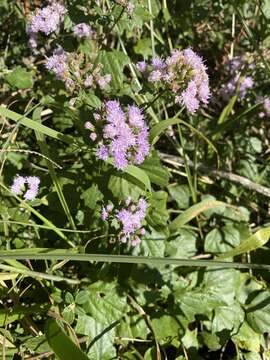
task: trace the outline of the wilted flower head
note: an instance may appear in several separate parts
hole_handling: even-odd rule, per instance
[[[138,202],[134,203],[131,199],[128,198],[121,209],[113,211],[113,207],[110,205],[103,207],[101,215],[102,220],[107,220],[109,221],[116,220],[120,227],[119,239],[121,243],[125,243],[129,242],[133,246],[137,246],[141,241],[139,236],[143,236],[145,234],[145,230],[142,226],[143,222],[145,218],[148,205],[144,198],[140,198]]]
[[[80,23],[80,24],[75,25],[73,29],[74,35],[79,38],[83,38],[90,37],[92,34],[92,30],[90,26],[84,23]]]
[[[30,37],[29,43],[30,47],[35,48],[37,44],[36,41],[36,35],[40,32],[48,35],[58,30],[60,25],[63,20],[64,15],[67,11],[65,7],[60,4],[53,2],[53,3],[43,8],[38,10],[34,16],[33,15],[27,27],[27,32]]]
[[[29,186],[28,187],[27,190],[24,194],[24,199],[27,200],[31,200],[35,199],[38,193],[38,192],[40,181],[39,177],[33,176],[25,177],[21,176],[17,176],[14,180],[12,186],[11,185],[11,190],[14,194],[19,195],[23,190],[25,185]]]
[[[165,60],[157,57],[153,58],[149,66],[143,62],[137,64],[138,70],[142,72],[148,72],[148,78],[149,82],[163,86],[170,90],[175,99],[175,103],[184,104],[189,112],[194,113],[198,110],[200,103],[207,104],[210,98],[209,79],[206,71],[207,69],[201,57],[196,54],[191,48],[183,50],[173,50],[170,55]]]
[[[116,3],[120,5],[125,9],[126,9],[127,14],[130,16],[132,16],[135,6],[131,1],[127,0],[115,0]]]
[[[101,133],[102,137],[99,143],[99,146],[96,153],[97,157],[102,160],[107,160],[109,156],[113,157],[116,168],[121,169],[125,168],[129,164],[141,164],[149,153],[150,147],[148,139],[148,128],[146,125],[142,111],[135,105],[129,106],[126,114],[121,107],[119,101],[107,101],[104,105],[100,120],[98,120],[99,127],[101,126],[100,121],[102,122],[102,126]]]

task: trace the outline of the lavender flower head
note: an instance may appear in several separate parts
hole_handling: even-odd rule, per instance
[[[183,50],[173,50],[170,55],[165,59],[157,58],[159,57],[153,58],[149,66],[143,62],[137,63],[137,69],[144,73],[148,72],[148,82],[162,86],[164,86],[170,90],[175,99],[175,102],[184,105],[190,113],[195,113],[198,109],[201,103],[206,104],[208,103],[210,97],[209,80],[206,67],[202,58],[198,55],[190,48]]]
[[[98,122],[102,121],[103,125],[102,131],[102,138],[96,153],[98,159],[103,160],[107,160],[110,156],[114,159],[114,163],[117,169],[124,169],[129,164],[141,164],[150,151],[150,146],[148,138],[148,128],[146,125],[142,111],[137,106],[133,105],[128,107],[127,113],[124,112],[118,101],[109,101],[105,103],[103,113],[101,114],[101,118]]]
[[[27,32],[30,38],[29,40],[29,44],[31,48],[36,48],[37,44],[36,39],[39,32],[43,33],[48,36],[50,34],[58,30],[60,25],[63,20],[64,15],[67,11],[65,7],[55,2],[43,8],[38,10],[34,16],[32,17],[30,22],[27,26]]]
[[[90,26],[84,23],[81,23],[74,26],[73,31],[74,35],[78,38],[86,38],[91,36],[92,34],[92,30]]]
[[[254,83],[254,79],[250,76],[241,76],[241,71],[243,71],[246,65],[244,57],[235,57],[228,62],[227,66],[227,70],[230,76],[229,80],[226,84],[222,85],[220,93],[222,98],[227,101],[238,92],[238,96],[241,101],[248,95],[248,91],[253,88]],[[249,64],[248,68],[253,68]]]
[[[138,202],[134,203],[129,197],[125,202],[123,207],[119,210],[112,212],[113,208],[109,205],[103,207],[101,215],[102,220],[116,220],[120,228],[119,239],[121,243],[129,243],[133,246],[137,246],[141,241],[139,235],[143,236],[145,234],[145,230],[142,225],[145,218],[148,206],[147,202],[141,197]]]
[[[52,71],[56,75],[57,79],[63,79],[69,74],[68,59],[67,54],[60,45],[57,49],[55,49],[52,56],[47,58],[46,64],[45,65],[47,69]]]
[[[28,186],[27,190],[24,194],[24,199],[27,200],[31,200],[35,199],[38,193],[40,181],[39,177],[33,176],[25,177],[21,176],[17,176],[14,180],[12,186],[11,185],[11,190],[14,194],[19,195],[23,190],[26,184]]]

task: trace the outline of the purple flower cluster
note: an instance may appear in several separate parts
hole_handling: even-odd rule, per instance
[[[110,204],[103,208],[101,216],[102,220],[115,219],[119,225],[121,230],[120,231],[119,238],[121,243],[125,243],[129,242],[132,246],[136,246],[140,244],[141,240],[139,235],[145,235],[145,230],[142,226],[143,221],[145,218],[148,205],[144,198],[140,198],[137,204],[132,202],[131,198],[127,198],[124,206],[120,210],[116,210],[112,213],[114,207]]]
[[[92,30],[90,26],[84,23],[80,23],[76,25],[75,25],[73,29],[73,32],[76,37],[80,39],[82,38],[86,38],[91,36],[92,34]]]
[[[131,1],[125,0],[115,0],[116,3],[120,5],[124,8],[125,8],[126,11],[129,16],[133,16],[132,15],[134,11],[135,6]]]
[[[74,81],[71,79],[70,74],[68,60],[68,53],[65,52],[62,47],[58,46],[53,52],[52,56],[47,58],[45,65],[48,70],[50,70],[55,74],[57,79],[65,82],[65,85],[67,89],[73,89],[75,85]]]
[[[66,79],[69,73],[68,58],[67,54],[63,49],[63,48],[59,46],[59,47],[54,50],[52,56],[47,58],[46,64],[45,65],[47,69],[52,71],[56,75],[57,79]]]
[[[102,89],[104,89],[110,82],[112,78],[111,74],[109,74],[101,75],[100,72],[94,71],[93,74],[88,75],[85,79],[84,84],[85,87],[87,88],[91,87],[91,88],[97,85]]]
[[[32,17],[30,22],[27,27],[27,32],[29,36],[29,46],[33,49],[37,47],[37,34],[40,32],[48,35],[57,30],[63,20],[64,15],[67,11],[65,7],[55,2],[52,3],[52,4],[38,10],[34,16]]]
[[[222,85],[220,93],[223,99],[227,101],[238,92],[239,99],[242,100],[247,96],[249,89],[252,89],[254,82],[252,76],[241,76],[241,73],[244,69],[246,65],[244,57],[234,57],[227,65],[227,70],[230,76],[230,80],[226,84]],[[253,68],[250,65],[249,68]]]
[[[124,169],[129,164],[141,164],[149,153],[150,149],[148,138],[148,128],[146,125],[142,111],[135,105],[129,106],[125,114],[118,101],[107,101],[104,106],[103,110],[99,113],[95,113],[94,117],[97,123],[97,127],[101,125],[101,134],[102,138],[100,139],[96,154],[98,159],[106,161],[111,155],[114,160],[115,165],[117,169]],[[90,122],[86,122],[85,127],[91,131],[90,138],[94,141],[97,139],[95,126]]]
[[[12,186],[11,185],[11,190],[14,194],[19,195],[23,190],[26,184],[27,184],[28,188],[24,195],[24,199],[27,200],[31,200],[35,199],[38,193],[38,192],[40,181],[39,177],[33,176],[25,177],[21,176],[17,176],[14,180]]]
[[[171,90],[177,103],[185,105],[187,109],[190,113],[194,113],[198,110],[200,103],[207,104],[210,98],[209,79],[206,71],[207,69],[202,58],[195,53],[192,49],[188,48],[182,51],[178,50],[173,50],[170,55],[165,60],[157,57],[152,59],[150,66],[144,61],[138,62],[136,65],[137,69],[148,77],[148,81],[150,82],[164,85]]]
[[[260,96],[257,99],[258,102],[262,103],[262,110],[259,114],[259,117],[262,118],[266,117],[270,117],[270,98],[264,98]]]

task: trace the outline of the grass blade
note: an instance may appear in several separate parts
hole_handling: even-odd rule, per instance
[[[233,257],[245,253],[256,250],[256,249],[260,248],[265,245],[268,241],[270,237],[270,227],[266,227],[259,230],[257,232],[253,234],[244,241],[239,245],[232,250],[222,254],[217,257],[217,259],[224,259],[229,257]]]
[[[270,270],[270,265],[246,263],[220,261],[210,260],[184,259],[164,257],[153,257],[143,256],[121,255],[97,254],[74,254],[74,252],[59,249],[51,252],[50,249],[39,249],[39,253],[34,253],[30,251],[22,253],[15,251],[2,251],[0,254],[0,260],[14,259],[21,260],[63,260],[76,261],[93,262],[116,263],[143,264],[152,266],[161,267],[168,265],[193,267],[218,267],[227,268],[250,269],[252,268]]]

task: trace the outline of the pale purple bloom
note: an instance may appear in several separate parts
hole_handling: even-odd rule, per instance
[[[194,52],[190,47],[182,51],[178,50],[172,50],[170,55],[164,60],[158,57],[153,58],[151,62],[152,71],[149,72],[148,81],[152,83],[159,83],[172,91],[176,103],[184,104],[189,112],[194,113],[198,110],[201,102],[207,104],[210,98],[209,79],[207,73],[207,69],[201,57]]]
[[[252,77],[248,76],[246,77],[244,77],[240,84],[239,92],[239,96],[241,100],[242,99],[246,96],[248,89],[251,89],[253,86],[254,82]]]
[[[58,30],[60,25],[63,20],[64,15],[67,11],[65,7],[55,2],[43,8],[38,10],[34,16],[32,17],[30,22],[27,27],[27,32],[30,36],[29,45],[34,48],[37,46],[35,33],[36,34],[39,32],[44,33],[46,36]]]
[[[190,81],[186,90],[182,92],[182,100],[188,111],[193,114],[199,107],[199,101],[197,98],[197,87],[194,81]]]
[[[73,29],[74,35],[79,38],[83,38],[90,37],[92,34],[92,30],[90,26],[84,23],[80,23],[80,24],[75,25]]]
[[[17,195],[19,195],[23,189],[24,185],[27,184],[28,188],[24,195],[24,199],[27,200],[31,200],[35,199],[38,193],[40,181],[39,177],[33,176],[25,177],[21,176],[17,176],[19,177],[15,178],[13,183],[11,187],[11,191]]]
[[[93,84],[94,80],[92,75],[88,75],[85,80],[84,82],[84,86],[87,87],[91,87]]]
[[[67,61],[67,54],[60,45],[57,49],[55,49],[52,56],[48,58],[45,65],[47,69],[53,71],[58,79],[63,79],[65,76],[69,71],[69,69]]]
[[[93,130],[94,128],[93,124],[89,121],[87,121],[86,123],[85,121],[84,128],[88,130]]]
[[[153,66],[154,70],[160,70],[165,68],[166,66],[165,61],[158,57],[156,57],[152,59],[152,61],[151,65]]]
[[[109,215],[105,208],[103,207],[101,215],[101,219],[104,221],[107,220],[107,219]]]
[[[138,235],[144,236],[146,230],[141,226],[145,218],[148,205],[146,201],[142,198],[140,198],[136,205],[131,199],[132,198],[127,198],[124,203],[126,204],[119,210],[114,210],[113,205],[110,204],[102,208],[101,217],[104,220],[110,219],[115,222],[116,219],[120,227],[119,240],[121,243],[125,243],[129,242],[133,246],[137,246],[141,241]]]
[[[106,210],[109,212],[111,212],[113,209],[113,204],[109,204],[106,206]]]
[[[105,161],[107,160],[109,156],[109,152],[108,148],[104,145],[102,145],[97,149],[96,154],[98,159]]]
[[[248,90],[252,88],[254,83],[253,78],[249,76],[243,77],[241,79],[240,74],[236,74],[233,78],[229,80],[227,84],[223,85],[221,89],[221,93],[222,97],[226,100],[228,100],[233,96],[236,94],[237,88],[239,85],[239,99],[242,100],[247,96]]]
[[[136,64],[136,68],[141,72],[143,73],[144,72],[147,70],[147,63],[145,61],[141,61]]]
[[[100,76],[97,80],[97,82],[101,89],[105,88],[110,82],[112,78],[111,74],[107,74],[103,76]]]
[[[12,186],[11,185],[11,190],[14,194],[19,195],[21,192],[26,182],[26,178],[22,176],[17,176],[14,180]]]
[[[160,70],[153,70],[149,75],[148,79],[149,81],[154,83],[159,81],[162,80],[163,76],[162,71]]]
[[[97,138],[97,134],[95,132],[91,132],[93,133],[90,133],[89,138],[93,141],[95,141]]]
[[[266,98],[263,103],[263,107],[266,114],[266,116],[268,116],[269,118],[270,114],[270,98]]]
[[[133,16],[132,15],[134,11],[135,5],[131,2],[129,1],[126,8],[127,12],[129,16]]]
[[[142,113],[141,109],[134,105],[128,107],[128,117],[129,123],[133,126],[140,127],[140,128],[144,126],[144,116]]]

